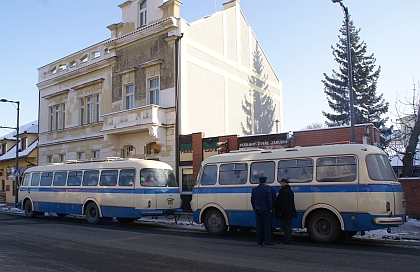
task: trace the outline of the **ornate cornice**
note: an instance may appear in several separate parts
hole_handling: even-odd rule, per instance
[[[35,86],[37,86],[39,90],[49,87],[53,86],[63,81],[68,80],[89,72],[108,67],[114,64],[115,63],[114,58],[117,58],[114,56],[109,58],[101,60],[73,70],[50,79],[40,82]]]

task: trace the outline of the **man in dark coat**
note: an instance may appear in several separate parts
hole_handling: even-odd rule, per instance
[[[292,239],[292,232],[291,227],[292,219],[297,217],[294,200],[294,194],[289,185],[289,180],[283,178],[280,182],[281,188],[277,197],[275,205],[275,214],[276,218],[280,218],[282,222],[282,228],[284,232],[284,237],[285,239],[284,244],[292,244],[293,240]]]
[[[257,240],[258,246],[262,246],[264,240],[265,247],[273,247],[271,238],[272,222],[272,209],[273,205],[272,201],[272,192],[270,187],[266,183],[267,177],[263,176],[259,178],[259,186],[252,188],[251,198],[251,202],[253,209],[255,213],[257,236]]]

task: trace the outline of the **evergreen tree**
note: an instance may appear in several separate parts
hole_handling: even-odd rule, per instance
[[[354,116],[355,124],[372,123],[379,129],[381,137],[381,144],[384,148],[387,144],[387,137],[392,133],[392,128],[387,128],[386,123],[389,117],[380,117],[388,112],[389,104],[383,98],[383,94],[377,96],[376,89],[380,71],[380,66],[376,69],[374,54],[366,55],[367,49],[366,43],[360,40],[359,34],[360,30],[355,28],[352,20],[349,20],[349,26],[351,45],[350,43],[352,59],[353,84]],[[332,47],[334,59],[339,65],[339,71],[333,70],[331,77],[323,73],[325,80],[321,80],[324,85],[324,92],[327,96],[328,106],[336,113],[328,113],[323,111],[323,115],[329,120],[325,122],[328,127],[350,125],[350,97],[348,89],[348,71],[346,26],[345,21],[340,29],[339,41],[336,45],[336,48]]]
[[[245,99],[242,104],[242,108],[246,115],[246,124],[241,123],[242,130],[245,135],[260,134],[267,134],[271,132],[274,124],[274,120],[275,106],[268,90],[267,75],[263,73],[264,69],[262,61],[264,60],[260,51],[258,43],[257,42],[255,51],[253,53],[253,65],[252,74],[249,78],[250,94],[253,100],[252,102],[248,101],[245,94]]]

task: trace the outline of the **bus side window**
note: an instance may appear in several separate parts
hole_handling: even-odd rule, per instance
[[[317,164],[316,177],[319,182],[351,182],[356,180],[357,174],[357,162],[355,156],[342,156],[340,157],[335,157],[317,158]]]
[[[40,181],[41,173],[32,173],[31,182],[31,186],[38,186]]]
[[[208,165],[204,167],[203,173],[202,175],[200,184],[203,185],[214,185],[216,184],[217,176],[217,165]]]
[[[97,170],[93,170],[89,171],[85,171],[83,176],[83,180],[82,182],[83,186],[96,186],[98,183],[99,171]]]
[[[23,182],[22,185],[24,186],[28,186],[30,177],[30,174],[28,173],[27,172],[24,176]]]
[[[259,176],[263,176],[267,177],[267,183],[272,183],[274,182],[275,164],[273,161],[266,161],[264,162],[255,162],[251,164],[251,176],[250,183],[257,184],[259,183]]]
[[[82,175],[82,171],[70,171],[68,175],[67,186],[80,186],[81,182]]]
[[[43,172],[41,176],[40,185],[43,186],[51,186],[52,182],[53,174],[53,172]]]
[[[280,182],[282,178],[287,178],[291,183],[297,182],[295,183],[302,182],[311,182],[313,179],[313,171],[314,173],[313,164],[313,159],[294,159],[292,160],[281,160],[278,164],[278,182]]]
[[[101,171],[100,182],[99,181],[100,186],[116,186],[118,174],[118,170],[103,170]]]
[[[55,172],[54,175],[53,182],[53,186],[65,186],[66,182],[67,174],[67,172]]]
[[[246,163],[232,163],[228,164],[224,164],[220,165],[219,174],[219,184],[222,185],[244,184],[247,182],[248,168]]]
[[[135,170],[133,169],[123,169],[125,170],[120,170],[120,172],[118,184],[120,186],[133,186],[134,184]]]

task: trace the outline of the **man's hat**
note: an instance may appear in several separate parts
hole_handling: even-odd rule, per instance
[[[267,179],[267,177],[265,176],[260,176],[259,179],[260,182],[265,182]]]
[[[289,180],[285,178],[282,178],[280,182],[283,182],[289,184]]]

